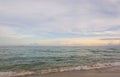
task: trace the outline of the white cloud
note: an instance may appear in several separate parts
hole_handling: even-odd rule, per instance
[[[67,10],[65,6],[63,6],[57,2],[58,3],[54,2],[54,0],[51,1],[47,0],[35,0],[37,1],[31,0],[14,0],[8,1],[10,0],[4,1],[2,0],[0,4],[0,9],[1,13],[0,15],[4,15],[8,17],[10,16],[11,17],[21,17],[22,15],[22,18],[41,18],[55,16],[66,12]]]
[[[116,30],[111,30],[108,28],[116,27],[120,28],[120,1],[118,0],[0,0],[0,38],[22,38],[45,37],[50,38],[46,35],[53,33],[69,34],[68,35],[72,34],[79,35],[81,38],[82,36],[80,35],[85,35],[84,37],[90,36],[88,37],[109,36],[107,37],[111,36],[116,37],[120,35],[120,29]],[[59,36],[62,38],[64,38],[64,36]],[[57,39],[57,37],[55,34],[54,37],[55,35]]]

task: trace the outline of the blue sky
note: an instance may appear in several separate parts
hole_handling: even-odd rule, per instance
[[[116,44],[120,44],[120,0],[0,0],[0,45],[51,45],[91,45],[97,45]],[[105,40],[102,39],[107,39]]]

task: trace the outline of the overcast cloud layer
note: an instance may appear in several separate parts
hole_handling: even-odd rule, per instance
[[[0,0],[0,45],[29,45],[33,44],[46,45],[92,45],[98,45],[115,44],[119,44],[120,38],[120,0]],[[86,42],[87,39],[87,44]]]

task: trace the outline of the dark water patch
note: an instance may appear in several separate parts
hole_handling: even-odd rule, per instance
[[[45,64],[47,62],[39,62],[37,63],[26,64],[22,64],[10,65],[11,66],[7,65],[9,66],[4,66],[0,67],[0,71],[9,71],[22,70],[30,70],[37,66],[41,66]]]
[[[102,52],[105,53],[109,53],[107,54],[112,53],[120,53],[120,50],[115,50],[117,51],[113,50],[91,50],[91,52],[96,53]]]

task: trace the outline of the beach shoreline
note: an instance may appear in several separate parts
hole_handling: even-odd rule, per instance
[[[62,72],[52,73],[41,75],[25,76],[22,77],[120,77],[120,67],[116,66],[118,67],[115,66],[114,67],[102,68],[98,69],[86,70],[74,71]]]
[[[6,72],[0,72],[0,77],[24,77],[29,76],[27,77],[31,76],[29,77],[34,77],[34,75],[39,75],[36,77],[43,76],[44,77],[45,76],[49,77],[49,74],[53,74],[52,75],[56,74],[65,73],[65,76],[67,72],[68,73],[73,72],[73,74],[78,72],[81,73],[81,72],[88,73],[99,73],[97,74],[102,73],[118,73],[116,72],[120,73],[120,62],[116,62],[114,63],[97,63],[91,66],[79,66],[67,67],[63,67],[50,69],[40,70],[28,71],[22,70],[24,71],[20,71],[12,72],[14,71]]]
[[[120,77],[120,66],[115,66],[111,67],[97,69],[86,70],[82,70],[76,71],[78,70],[74,71],[76,70],[72,71],[58,72],[54,73],[40,74],[25,76],[14,76],[17,77]]]

